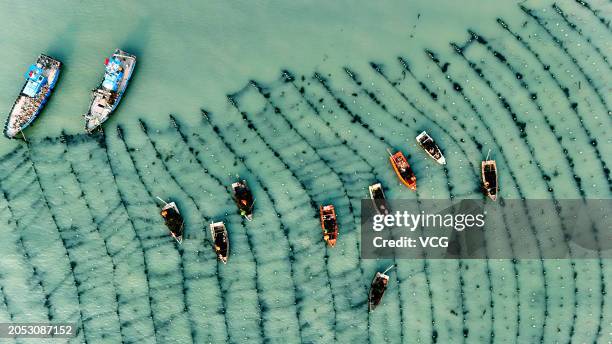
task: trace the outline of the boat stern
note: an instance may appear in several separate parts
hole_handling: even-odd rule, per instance
[[[416,180],[415,180],[411,182],[406,182],[404,183],[410,190],[415,191],[416,191],[417,187]]]
[[[377,305],[372,303],[371,301],[368,301],[368,311],[370,312],[374,311]]]
[[[103,104],[98,99],[94,98],[87,114],[84,115],[85,121],[85,129],[88,134],[92,133],[102,125],[108,118],[111,112],[108,108],[103,108],[97,109],[98,104]]]
[[[16,136],[20,131],[10,127],[7,125],[4,130],[3,132],[5,137],[9,139],[14,139]]]
[[[172,237],[176,240],[179,245],[181,245],[183,241],[183,237],[181,236],[177,236],[173,233],[171,232]]]
[[[86,119],[85,124],[85,132],[86,130],[87,134],[91,134],[99,127],[99,123],[96,123],[94,120]]]
[[[335,247],[337,240],[338,239],[334,239],[326,238],[325,240],[329,247]]]
[[[87,114],[84,115],[85,121],[85,129],[88,134],[92,133],[101,126],[102,122],[103,124],[107,118],[107,114],[100,111],[96,111],[94,107],[95,102],[92,102],[92,105],[89,110]]]

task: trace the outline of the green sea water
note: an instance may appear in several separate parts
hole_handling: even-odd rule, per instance
[[[7,113],[23,81],[22,75],[40,52],[59,58],[65,65],[58,89],[37,126],[28,132],[28,136],[56,135],[63,129],[69,132],[80,132],[83,126],[81,116],[87,110],[90,90],[98,85],[103,69],[104,58],[118,47],[138,55],[138,68],[120,113],[113,117],[111,125],[142,117],[155,121],[164,119],[169,112],[191,118],[204,106],[221,111],[227,108],[225,95],[240,88],[250,79],[268,81],[277,79],[282,68],[288,68],[301,73],[311,73],[318,68],[339,74],[343,65],[364,66],[371,60],[392,61],[399,55],[417,56],[415,63],[421,63],[423,49],[427,47],[448,51],[448,41],[465,39],[465,27],[497,29],[495,20],[481,20],[508,13],[510,18],[522,19],[518,7],[510,2],[501,5],[477,1],[471,1],[460,4],[453,2],[431,6],[427,2],[399,3],[390,2],[354,4],[350,1],[326,3],[238,2],[231,4],[223,2],[202,3],[184,2],[122,2],[73,1],[35,2],[2,2],[1,19],[7,26],[2,35],[1,101]]]
[[[360,260],[359,204],[371,183],[381,180],[388,198],[439,199],[480,197],[479,164],[490,148],[499,168],[500,198],[567,199],[611,198],[611,107],[612,6],[605,0],[549,2],[438,1],[170,2],[82,1],[0,1],[0,114],[5,117],[22,85],[24,71],[43,52],[64,62],[59,84],[39,119],[25,133],[28,141],[0,139],[0,322],[66,321],[78,323],[77,342],[244,343],[270,342],[347,343],[533,343],[544,342],[609,343],[612,339],[612,312],[609,288],[612,265],[608,260]],[[139,62],[124,99],[100,134],[82,135],[90,91],[101,81],[104,59],[117,47],[136,55]],[[186,219],[186,235],[182,247],[172,242],[159,216],[155,196],[176,201]],[[240,220],[227,189],[237,175],[249,181],[256,198],[254,222]],[[420,184],[416,194],[401,186],[387,162],[388,147],[406,152]],[[340,238],[336,248],[324,248],[316,207],[333,202],[340,220]],[[225,220],[230,233],[231,253],[227,266],[216,263],[206,224]],[[367,312],[367,292],[374,273],[396,263],[383,304],[372,313]],[[448,164],[442,169],[421,152],[413,138],[426,129],[443,148]],[[533,228],[533,241],[550,240],[550,235]],[[611,229],[602,228],[600,234],[604,239]]]

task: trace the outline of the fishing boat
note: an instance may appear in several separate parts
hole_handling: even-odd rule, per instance
[[[224,222],[216,222],[210,224],[210,230],[213,243],[213,248],[218,259],[226,265],[228,259],[229,253],[229,239],[227,230]]]
[[[392,265],[383,272],[377,272],[371,284],[368,299],[369,311],[373,311],[380,303],[388,285],[389,277],[386,273],[394,266]]]
[[[177,206],[174,202],[167,203],[162,199],[158,197],[158,199],[164,203],[164,205],[160,213],[173,238],[180,244],[182,243],[183,235],[184,222],[182,217]]]
[[[254,199],[250,189],[247,185],[246,180],[241,180],[243,181],[236,182],[232,184],[232,190],[233,198],[237,205],[240,211],[240,215],[245,217],[247,220],[251,221],[253,217],[253,213]]]
[[[370,197],[375,208],[379,214],[384,215],[389,214],[388,204],[387,204],[386,200],[381,183],[375,183],[377,184],[370,185],[369,188]]]
[[[498,189],[496,164],[495,160],[489,160],[489,155],[488,153],[486,160],[482,161],[481,168],[481,172],[483,185],[485,192],[490,199],[496,201]]]
[[[442,165],[446,164],[445,158],[442,153],[440,149],[433,139],[424,131],[417,136],[416,135],[416,140],[418,143],[425,151],[429,156],[437,162]]]
[[[108,119],[119,103],[127,87],[136,63],[136,57],[117,48],[110,58],[105,59],[105,72],[104,77],[100,85],[92,91],[92,98],[88,112],[84,115],[86,123],[85,128],[88,133],[92,132]]]
[[[411,168],[406,158],[400,150],[393,155],[390,150],[389,152],[390,158],[389,158],[395,172],[402,183],[409,188],[416,191],[416,177]]]
[[[4,135],[8,138],[13,138],[20,133],[32,123],[40,113],[47,102],[59,78],[61,67],[61,62],[47,55],[41,54],[38,58],[35,64],[31,65],[25,75],[26,82],[23,87],[13,106],[5,124],[4,131]]]
[[[320,206],[320,216],[322,229],[323,233],[323,237],[328,246],[333,247],[335,246],[338,236],[338,227],[335,209],[333,205],[326,205],[324,206]]]

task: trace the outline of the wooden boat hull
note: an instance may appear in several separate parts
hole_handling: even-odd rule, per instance
[[[444,165],[446,164],[445,158],[441,150],[432,138],[423,130],[416,138],[417,143],[421,146],[426,153],[439,164]]]
[[[377,183],[369,186],[369,193],[374,207],[380,215],[385,215],[389,214],[388,204],[387,204],[383,189],[381,183]]]
[[[182,244],[183,236],[183,231],[184,223],[182,219],[180,216],[180,212],[175,202],[170,202],[165,205],[162,209],[160,213],[160,214],[166,221],[166,225],[168,228],[172,237],[180,244]],[[166,212],[171,209],[174,210],[179,216],[181,221],[179,233],[175,233],[166,219]]]
[[[369,311],[373,311],[380,303],[385,292],[388,284],[389,276],[381,272],[377,272],[371,284],[371,285],[368,297],[368,301]]]
[[[495,160],[484,160],[481,165],[481,173],[484,191],[491,200],[496,201],[498,192],[498,183],[496,163]]]
[[[222,222],[210,223],[210,231],[213,244],[213,250],[214,250],[218,260],[225,264],[227,263],[229,255],[229,251],[230,247],[229,238],[227,230],[225,224]]]
[[[389,157],[390,161],[396,174],[400,180],[404,185],[412,190],[416,190],[416,178],[407,160],[401,151],[399,151]]]
[[[320,206],[320,214],[321,224],[323,235],[324,240],[329,247],[334,247],[336,243],[338,235],[338,227],[335,209],[333,205],[327,205],[325,206]]]
[[[241,215],[245,217],[248,221],[252,221],[253,217],[253,213],[254,199],[250,190],[247,185],[246,180],[241,180],[243,181],[232,183],[232,192],[233,198],[238,208]]]

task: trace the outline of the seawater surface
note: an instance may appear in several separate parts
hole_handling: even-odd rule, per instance
[[[25,133],[28,142],[0,140],[0,322],[76,322],[79,334],[71,342],[249,343],[253,342],[364,343],[498,343],[609,342],[612,337],[612,310],[609,290],[612,267],[609,260],[360,260],[360,202],[372,182],[381,181],[389,199],[442,199],[481,198],[479,166],[489,150],[498,163],[501,199],[582,199],[611,197],[611,13],[609,1],[563,2],[414,1],[273,3],[269,2],[197,3],[60,1],[0,2],[0,62],[0,113],[6,115],[23,82],[22,74],[40,52],[55,56],[66,64],[59,83],[42,116]],[[101,132],[91,136],[81,133],[90,91],[101,78],[104,58],[117,47],[136,54],[140,60],[123,102]],[[160,217],[156,196],[176,201],[186,219],[185,241],[179,246],[169,236]],[[238,216],[228,188],[238,176],[247,180],[256,198],[255,219],[249,223]],[[404,150],[419,180],[416,194],[400,185],[388,163],[387,148]],[[318,219],[318,204],[334,203],[341,223],[337,247],[325,248]],[[231,253],[227,266],[214,260],[207,224],[224,219],[230,233]],[[373,275],[395,263],[388,291],[376,312],[367,311],[367,292]],[[444,150],[448,164],[442,168],[425,156],[413,138],[426,129]],[[524,225],[535,245],[555,239],[537,228],[537,219],[508,219],[507,226]],[[595,228],[601,236],[611,229]]]

